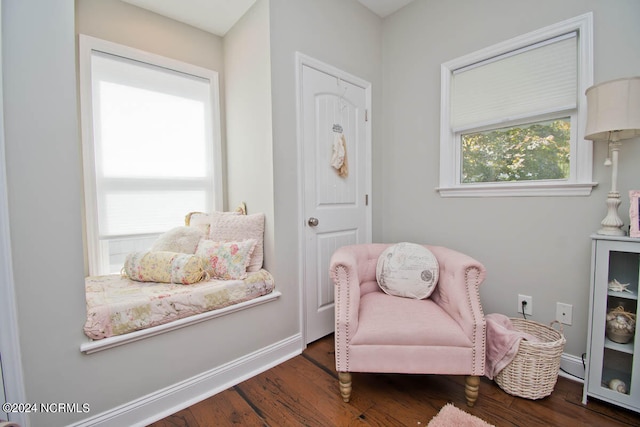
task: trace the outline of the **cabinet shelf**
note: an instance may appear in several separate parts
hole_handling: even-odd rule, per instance
[[[605,338],[605,340],[604,347],[613,350],[629,354],[633,354],[634,352],[634,344],[633,340],[630,342],[625,344],[617,343],[607,338]]]
[[[608,291],[608,295],[614,297],[633,300],[638,300],[638,296],[637,293],[622,292],[612,291]]]

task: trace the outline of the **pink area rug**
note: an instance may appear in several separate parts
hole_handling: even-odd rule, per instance
[[[450,403],[445,405],[433,419],[429,423],[427,427],[496,427],[479,418],[463,411],[454,406],[454,405]]]

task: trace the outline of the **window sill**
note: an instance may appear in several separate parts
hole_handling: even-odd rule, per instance
[[[267,295],[219,309],[195,315],[164,324],[126,334],[83,343],[80,347],[80,351],[86,354],[90,354],[111,348],[116,347],[150,337],[168,332],[205,321],[269,302],[277,299],[282,295],[280,291],[275,290]]]
[[[599,184],[591,182],[589,183],[529,183],[489,184],[468,184],[451,187],[440,187],[436,188],[441,197],[535,197],[558,196],[564,197],[569,196],[589,196],[593,188]]]

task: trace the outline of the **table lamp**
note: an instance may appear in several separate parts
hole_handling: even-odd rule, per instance
[[[618,208],[621,203],[620,196],[617,188],[618,168],[618,158],[622,140],[633,138],[640,136],[640,77],[632,77],[613,80],[592,86],[586,91],[587,103],[587,122],[585,134],[585,139],[596,141],[607,141],[609,146],[609,156],[605,162],[605,166],[612,166],[611,190],[609,191],[606,203],[608,209],[606,217],[601,222],[602,227],[597,234],[620,236],[626,234],[622,228],[623,223],[618,214]]]

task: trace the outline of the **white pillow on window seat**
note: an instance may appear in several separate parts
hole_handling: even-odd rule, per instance
[[[200,212],[189,212],[185,217],[185,225],[198,228],[202,230],[207,237],[210,233],[210,229],[212,218],[212,214],[208,213]],[[216,212],[217,214],[234,215],[247,215],[245,202],[241,202],[234,211]]]
[[[155,241],[150,250],[154,252],[163,251],[191,254],[195,254],[197,246],[201,238],[205,237],[205,235],[201,229],[194,227],[181,226],[172,229],[164,233]]]

